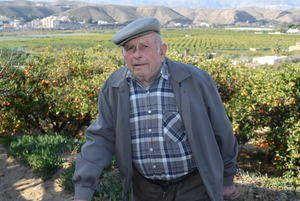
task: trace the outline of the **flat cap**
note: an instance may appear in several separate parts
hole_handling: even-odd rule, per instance
[[[134,21],[127,25],[119,31],[113,36],[112,41],[114,43],[117,45],[122,46],[128,41],[134,38],[136,38],[145,35],[149,33],[154,32],[160,33],[160,23],[157,18],[151,17],[148,17],[144,18],[140,18]]]

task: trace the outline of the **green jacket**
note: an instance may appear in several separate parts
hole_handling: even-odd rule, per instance
[[[223,200],[223,186],[228,186],[233,184],[233,179],[236,169],[237,147],[237,142],[232,130],[231,124],[226,114],[220,97],[214,82],[207,72],[193,66],[172,61],[166,58],[172,84],[177,105],[183,121],[195,161],[207,191],[212,201],[219,201]],[[129,196],[133,172],[132,168],[131,145],[131,141],[129,123],[129,112],[130,108],[129,95],[129,87],[125,76],[127,71],[127,67],[122,67],[111,75],[105,83],[100,92],[98,105],[99,113],[98,117],[89,127],[86,132],[86,143],[84,144],[76,162],[76,169],[73,178],[75,185],[75,199],[90,200],[95,189],[98,183],[98,179],[104,167],[108,166],[111,162],[113,156],[115,156],[119,167],[123,188],[123,201],[127,201]]]

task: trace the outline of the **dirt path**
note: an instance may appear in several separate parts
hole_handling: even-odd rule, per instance
[[[0,201],[72,201],[73,195],[62,190],[57,183],[58,176],[63,170],[58,171],[51,179],[44,181],[33,173],[31,169],[22,165],[10,157],[7,156],[6,151],[3,146],[0,145]],[[235,178],[236,188],[237,186],[237,193],[229,201],[300,201],[300,195],[290,195],[289,191],[281,190],[273,190],[264,187],[260,187],[260,182],[246,175],[237,174]]]
[[[37,177],[29,168],[21,165],[10,157],[8,157],[3,146],[0,145],[0,201],[71,201],[73,197],[72,195],[62,190],[57,183],[59,172],[51,179],[44,182],[41,178]]]

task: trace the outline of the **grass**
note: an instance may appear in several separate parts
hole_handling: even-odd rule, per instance
[[[265,149],[261,149],[241,147],[238,160],[239,168],[234,181],[237,188],[237,193],[229,201],[300,201],[300,177],[285,177],[274,174],[273,169],[267,159],[267,153]],[[94,194],[94,201],[108,201],[120,199],[121,191],[119,173],[115,163],[113,163],[111,168],[106,169],[100,178],[99,191]],[[53,149],[52,153],[61,151],[56,150],[66,149],[66,144],[57,139],[56,135],[50,138],[46,136],[38,140],[19,140],[20,144],[18,146],[15,144],[13,150],[19,153],[26,152],[26,158],[31,154],[34,156],[38,156],[33,150],[37,148],[41,151],[43,147]],[[74,167],[74,160],[71,165],[63,172],[59,180],[59,183],[65,190],[73,192],[74,188],[72,181],[75,165]],[[0,137],[0,143],[6,142],[6,138]],[[43,172],[47,173],[49,166],[45,164],[46,169]],[[36,159],[39,161],[44,159],[37,157]],[[67,145],[73,147],[68,141]],[[78,152],[79,147],[75,148]],[[21,155],[16,153],[15,153],[15,155]]]
[[[271,169],[263,169],[271,166],[265,160],[265,156],[261,153],[262,151],[253,152],[251,148],[251,158],[246,157],[247,153],[243,150],[238,159],[240,168],[238,168],[234,181],[237,188],[237,193],[229,201],[300,201],[300,177],[282,177],[273,175],[273,172],[265,173],[260,172],[266,172]],[[119,182],[120,180],[118,170],[114,168],[105,170],[100,179],[99,187],[100,191],[96,192],[94,196],[94,201],[111,201],[121,195]],[[74,161],[71,166],[63,173],[59,181],[60,184],[65,190],[73,192],[75,190],[71,180],[74,170]],[[267,164],[264,165],[252,163],[252,168],[247,167],[250,160],[260,161]]]
[[[62,166],[64,161],[61,156],[63,153],[72,151],[79,147],[83,143],[75,138],[66,137],[61,135],[55,134],[41,134],[39,135],[25,135],[21,137],[17,138],[13,138],[9,139],[9,143],[6,145],[7,147],[8,154],[14,157],[23,163],[31,168],[42,177],[46,179],[50,177]]]
[[[237,174],[235,178],[235,183],[237,187],[237,191],[236,195],[232,197],[231,201],[252,201],[256,200],[267,201],[299,201],[300,197],[299,195],[300,191],[299,186],[299,178],[293,177],[295,178],[273,177],[267,174],[263,175],[259,173],[247,172],[239,169]]]
[[[191,54],[197,54],[206,51],[218,52],[222,54],[237,55],[243,54],[251,56],[272,54],[272,51],[225,51],[221,49],[237,49],[260,48],[272,48],[276,46],[286,48],[300,41],[300,35],[279,35],[259,34],[249,31],[236,31],[213,28],[207,29],[203,28],[201,29],[163,29],[162,34],[166,42],[170,48],[182,52],[188,49]],[[116,30],[83,30],[79,31],[38,31],[34,32],[32,31],[21,34],[17,32],[11,33],[2,33],[2,40],[0,34],[0,47],[33,49],[42,48],[47,46],[51,46],[55,48],[76,47],[88,48],[99,44],[107,48],[117,48],[111,41],[111,39]],[[8,40],[4,37],[13,37]]]
[[[110,41],[111,37],[111,34],[105,34],[107,33],[99,34],[87,34],[83,33],[80,35],[69,35],[67,34],[63,36],[55,36],[47,35],[40,37],[38,36],[34,38],[19,38],[0,42],[0,47],[17,48],[35,49],[44,47],[51,46],[55,48],[61,48],[76,47],[87,48],[97,45],[95,44],[100,44],[106,47],[110,45],[112,45]]]
[[[5,144],[7,142],[7,138],[1,137],[0,135],[0,144]]]

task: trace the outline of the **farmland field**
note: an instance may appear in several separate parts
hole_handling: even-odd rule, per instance
[[[220,29],[215,28],[213,29],[204,28],[200,29],[165,29],[161,32],[170,49],[173,49],[179,52],[187,52],[194,55],[200,54],[204,52],[219,52],[229,54],[263,55],[271,54],[273,48],[280,48],[285,50],[290,46],[300,41],[300,35],[294,35],[282,34],[278,35],[265,33],[262,32],[257,34],[253,31],[240,31]],[[26,32],[17,34],[16,33],[8,33],[0,35],[0,47],[17,48],[34,49],[49,46],[56,48],[76,47],[87,48],[92,47],[98,44],[107,48],[117,48],[109,41],[116,30],[104,30],[106,31],[76,32],[61,32],[57,31],[53,32]],[[254,52],[249,50],[249,48],[262,49]]]
[[[15,186],[22,174],[15,174],[16,178],[9,177],[11,170],[11,161],[7,159],[6,152],[31,168],[42,178],[52,177],[55,172],[63,167],[62,156],[67,152],[77,154],[82,143],[84,129],[96,118],[99,89],[111,73],[124,64],[120,49],[110,41],[115,30],[81,32],[77,31],[52,31],[0,33],[0,163],[4,160],[1,172],[5,176],[0,182],[0,186],[10,186],[4,192],[0,192],[0,200],[11,200],[10,198],[21,197]],[[233,131],[239,142],[238,172],[235,181],[239,191],[231,201],[254,201],[258,200],[271,201],[300,201],[299,181],[300,163],[299,159],[300,103],[300,63],[296,60],[290,63],[283,63],[272,65],[254,65],[242,62],[234,63],[230,57],[237,55],[253,56],[258,55],[292,55],[286,49],[300,40],[300,35],[271,35],[266,33],[256,34],[252,31],[238,31],[219,29],[163,29],[162,34],[169,47],[168,57],[173,60],[197,66],[208,72],[214,79],[233,127]],[[119,200],[121,189],[115,163],[104,172],[99,193],[94,196],[95,201]],[[60,176],[60,183],[63,189],[73,191],[74,187],[71,181],[74,170],[74,164],[71,156],[70,167]],[[212,58],[208,53],[218,53],[232,56]],[[36,190],[26,187],[30,200]],[[50,192],[42,187],[38,195],[43,197],[43,192]],[[52,197],[48,199],[36,198],[35,200],[60,200]],[[249,48],[265,49],[250,52]],[[61,192],[56,195],[66,201]],[[34,181],[45,186],[39,179]],[[6,147],[5,149],[1,147],[2,142]],[[32,180],[24,182],[32,184]],[[20,172],[17,168],[14,172]]]

